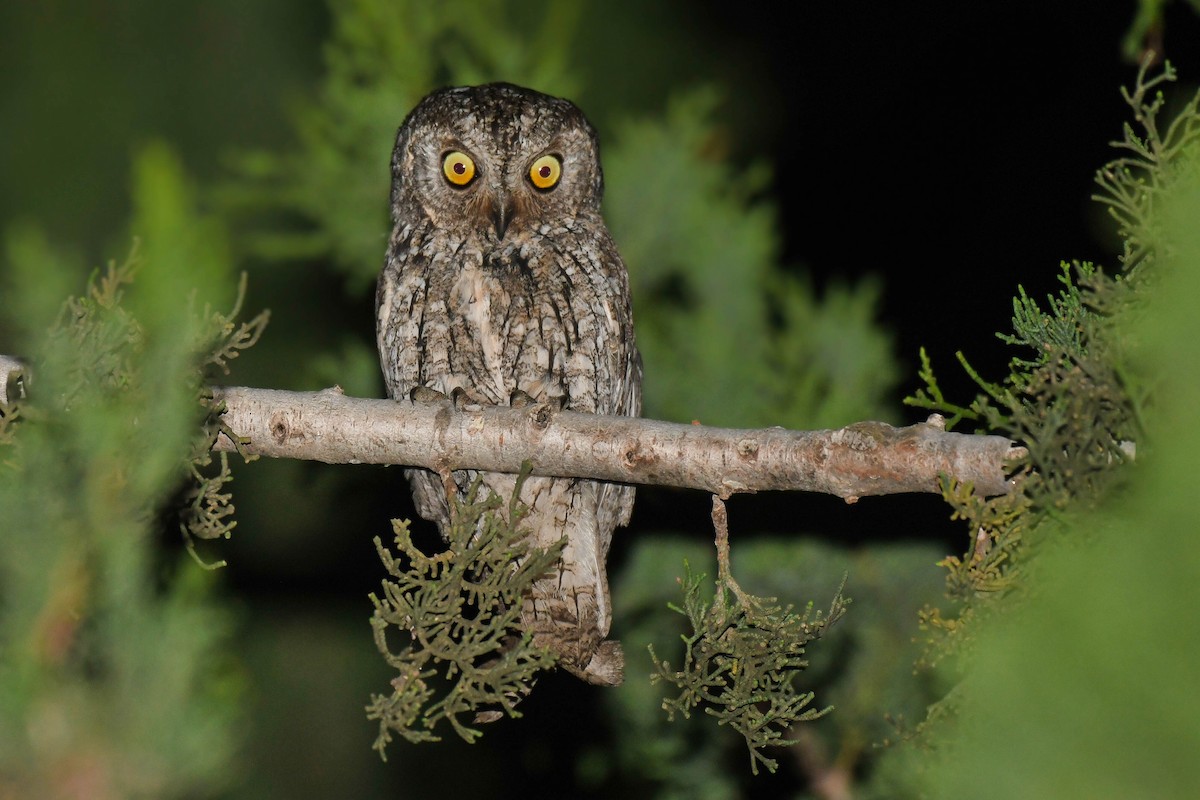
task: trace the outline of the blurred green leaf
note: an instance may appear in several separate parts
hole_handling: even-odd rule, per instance
[[[37,335],[22,312],[42,317],[50,292],[23,277],[38,274],[46,287],[60,288],[72,271],[29,229],[19,232],[7,247],[17,277],[10,311],[28,331],[33,376],[18,427],[0,459],[0,510],[5,526],[0,553],[0,794],[17,797],[66,797],[85,791],[101,796],[182,798],[217,789],[233,776],[240,677],[224,646],[231,632],[232,618],[211,601],[213,579],[189,563],[157,553],[157,516],[182,481],[205,413],[197,398],[211,334],[195,304],[197,291],[225,293],[231,283],[230,264],[218,246],[219,232],[197,214],[178,161],[160,145],[138,158],[136,201],[146,212],[138,221],[154,240],[151,263],[138,253],[93,275],[86,292],[67,301],[50,330]]]
[[[1185,133],[1169,156],[1135,163],[1150,175],[1132,177],[1127,231],[1138,236],[1126,249],[1130,269],[1152,264],[1156,280],[1143,282],[1137,310],[1110,321],[1140,370],[1153,377],[1156,389],[1142,413],[1136,465],[1123,489],[1073,507],[1073,513],[1056,516],[1055,535],[1025,574],[1026,591],[974,629],[969,668],[954,697],[955,714],[933,724],[932,749],[908,751],[905,772],[913,794],[931,797],[1124,797],[1191,798],[1200,790],[1200,772],[1194,755],[1200,748],[1200,711],[1194,666],[1200,659],[1200,646],[1190,632],[1200,620],[1200,540],[1196,539],[1191,466],[1200,443],[1192,418],[1200,397],[1200,348],[1194,304],[1200,293],[1200,145],[1196,106],[1192,103],[1170,129]],[[1151,134],[1144,146],[1156,152],[1160,143]]]

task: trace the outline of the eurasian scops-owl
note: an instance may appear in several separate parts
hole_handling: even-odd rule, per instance
[[[513,397],[557,404],[574,411],[633,416],[640,414],[642,370],[634,339],[626,268],[600,215],[602,177],[595,131],[573,103],[505,83],[439,90],[422,99],[400,126],[392,158],[391,212],[393,228],[377,290],[377,339],[388,394],[406,400],[418,386],[495,405],[509,405]],[[622,680],[623,658],[618,642],[606,640],[612,618],[605,563],[615,526],[628,524],[635,494],[631,486],[578,479],[537,477],[526,480],[521,497],[530,509],[525,521],[535,545],[547,547],[567,537],[559,572],[539,580],[522,607],[522,624],[559,656],[560,665],[592,683],[615,684]],[[450,519],[447,490],[437,474],[421,469],[407,470],[418,512],[445,531]],[[482,485],[505,498],[512,495],[514,476],[484,472]],[[460,496],[477,474],[466,469],[452,474]]]

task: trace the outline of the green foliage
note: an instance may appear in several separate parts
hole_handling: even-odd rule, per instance
[[[863,418],[891,418],[884,399],[897,378],[889,337],[873,325],[880,288],[870,281],[852,289],[834,285],[820,303],[804,280],[781,268],[776,260],[780,241],[774,206],[760,199],[771,175],[765,163],[742,167],[728,162],[726,134],[715,121],[718,96],[711,90],[695,90],[672,97],[663,117],[624,122],[604,152],[607,191],[604,214],[630,271],[638,338],[648,376],[645,403],[647,415],[678,420],[699,419],[706,424],[747,426],[776,424],[807,428],[839,425]]]
[[[664,699],[663,708],[672,720],[677,712],[685,718],[700,705],[722,725],[729,725],[746,739],[753,773],[760,763],[774,773],[778,763],[761,752],[765,746],[791,746],[799,740],[783,738],[793,725],[821,717],[831,709],[808,709],[815,695],[811,692],[797,692],[793,682],[807,666],[805,647],[842,616],[848,603],[838,589],[827,614],[813,613],[811,601],[803,614],[794,613],[791,606],[781,607],[775,598],[747,596],[727,574],[718,578],[714,597],[709,601],[700,590],[706,575],[693,575],[685,561],[683,608],[672,604],[671,609],[689,618],[693,633],[682,637],[686,647],[681,670],[675,671],[667,661],[658,659],[651,644],[650,653],[657,669],[651,680],[667,682],[681,691],[677,697]]]
[[[196,440],[188,464],[191,480],[184,491],[180,516],[180,528],[190,553],[202,564],[195,548],[195,539],[229,538],[236,524],[231,492],[223,491],[233,479],[227,452],[212,453],[218,436],[223,433],[237,444],[241,444],[240,438],[224,424],[220,416],[225,408],[214,402],[206,388],[201,398],[208,410],[204,428],[206,434]],[[269,311],[264,310],[249,321],[235,323],[244,303],[247,281],[243,272],[234,306],[228,315],[205,308],[204,313],[210,333],[202,351],[207,353],[201,369],[211,372],[219,369],[225,374],[229,373],[229,362],[257,343],[269,319]],[[258,457],[242,454],[247,462]],[[214,566],[225,566],[223,560]]]
[[[605,216],[630,270],[639,340],[647,370],[645,413],[652,416],[730,425],[833,426],[864,418],[891,419],[887,398],[897,379],[890,337],[874,324],[880,288],[870,280],[856,287],[831,286],[820,302],[807,282],[779,266],[775,208],[760,197],[767,187],[770,171],[762,162],[747,168],[730,163],[728,133],[716,123],[717,93],[693,89],[669,98],[663,116],[618,123],[602,143],[607,192]],[[272,260],[327,259],[345,276],[350,292],[367,292],[379,270],[388,227],[389,157],[400,121],[422,96],[437,86],[505,80],[580,100],[579,65],[571,62],[584,4],[491,2],[442,6],[378,0],[335,1],[333,35],[325,51],[327,71],[316,100],[301,107],[296,116],[298,146],[286,153],[252,153],[239,160],[240,179],[221,190],[224,204],[253,251]],[[583,105],[592,118],[626,118],[627,112]],[[337,358],[353,365],[363,360],[344,347]]]
[[[855,287],[831,286],[820,302],[808,282],[779,265],[775,207],[761,198],[770,177],[765,163],[745,168],[730,162],[730,132],[718,123],[718,94],[710,90],[677,91],[666,101],[663,115],[630,121],[626,109],[595,108],[580,96],[583,83],[573,44],[581,34],[582,4],[496,2],[436,8],[379,0],[341,0],[333,3],[333,34],[325,53],[327,72],[315,98],[296,113],[297,145],[283,153],[250,153],[239,162],[240,179],[224,187],[220,196],[253,252],[272,260],[318,259],[330,262],[345,278],[349,293],[366,294],[379,268],[388,227],[389,156],[400,121],[424,94],[440,85],[506,80],[577,100],[594,121],[619,120],[602,137],[607,191],[605,215],[631,272],[638,336],[647,374],[646,415],[733,425],[833,426],[861,418],[890,419],[886,396],[896,378],[889,337],[874,323],[880,288],[871,281]],[[389,730],[423,736],[420,720],[432,724],[442,708],[427,709],[421,672],[404,694],[376,700],[371,713],[381,716],[381,747]],[[367,344],[339,342],[328,352],[306,352],[305,362],[336,382],[373,361]],[[794,624],[782,609],[767,615],[777,624]]]
[[[915,674],[911,666],[922,648],[913,639],[913,619],[922,606],[940,596],[943,579],[934,564],[941,552],[935,544],[889,544],[849,550],[809,536],[786,538],[740,534],[732,555],[740,583],[755,594],[782,597],[796,594],[798,586],[815,596],[833,596],[840,576],[849,574],[854,593],[854,612],[822,632],[820,646],[809,648],[803,686],[836,710],[816,725],[800,725],[784,735],[799,742],[781,753],[783,764],[802,762],[806,773],[855,775],[857,786],[865,791],[879,743],[896,734],[883,711],[900,720],[919,719],[938,693],[925,674]],[[612,690],[608,711],[613,729],[622,732],[600,752],[587,754],[640,784],[652,784],[654,797],[720,799],[760,791],[763,779],[742,768],[746,744],[703,713],[668,721],[662,710],[662,684],[650,685],[632,666],[624,684]],[[614,628],[631,654],[652,645],[659,659],[680,663],[685,657],[685,640],[696,634],[686,615],[660,613],[665,604],[677,603],[682,579],[680,564],[689,561],[693,570],[714,574],[717,567],[712,545],[690,536],[638,536],[620,570],[613,575]]]
[[[159,563],[154,535],[168,500],[198,465],[193,455],[208,437],[202,431],[207,410],[200,396],[205,365],[228,361],[245,343],[228,317],[199,305],[198,292],[221,292],[231,276],[219,228],[197,212],[179,164],[164,146],[146,148],[135,164],[135,226],[146,242],[126,259],[92,275],[85,293],[62,303],[48,331],[42,327],[70,270],[32,229],[17,229],[7,237],[12,283],[6,310],[23,333],[33,372],[28,399],[0,409],[6,441],[0,460],[0,505],[5,526],[0,553],[0,795],[62,797],[84,786],[99,796],[182,797],[217,788],[230,776],[237,740],[234,734],[239,680],[226,651],[232,620],[211,599],[211,580],[186,561]],[[212,514],[227,505],[228,498],[213,500]]]
[[[1171,0],[1138,0],[1136,13],[1122,42],[1121,48],[1124,58],[1131,63],[1143,63],[1148,56],[1161,57],[1163,44],[1162,40],[1165,26],[1164,11]],[[1196,14],[1200,14],[1200,0],[1186,0]]]
[[[436,4],[374,0],[332,0],[333,32],[324,52],[326,71],[315,102],[305,103],[295,115],[298,148],[286,153],[258,152],[244,155],[237,164],[244,179],[223,190],[228,209],[240,219],[253,221],[245,227],[245,239],[255,253],[270,259],[328,259],[345,275],[350,289],[357,292],[372,286],[382,263],[383,246],[389,225],[387,205],[390,183],[390,155],[400,121],[423,96],[438,85],[485,82],[499,79],[541,87],[543,91],[570,94],[577,88],[565,73],[580,6],[575,3],[455,2]],[[285,219],[299,217],[305,227],[279,227],[280,211]]]
[[[959,353],[959,361],[983,391],[967,408],[947,402],[923,351],[921,378],[927,384],[905,403],[949,414],[947,428],[963,419],[977,421],[983,429],[1008,435],[1029,449],[1029,456],[1013,469],[1035,464],[1040,468],[1026,478],[1025,492],[1041,499],[1042,507],[1062,507],[1074,498],[1102,496],[1115,472],[1110,468],[1126,458],[1125,442],[1136,439],[1138,410],[1142,400],[1135,384],[1137,369],[1128,360],[1123,340],[1114,333],[1113,319],[1135,308],[1137,285],[1134,279],[1111,280],[1090,263],[1076,263],[1073,268],[1064,264],[1060,278],[1065,287],[1057,297],[1048,297],[1046,311],[1021,288],[1013,303],[1013,334],[997,334],[1004,342],[1032,350],[1032,356],[1012,358],[1009,374],[1000,385],[984,380]]]
[[[397,673],[391,696],[373,695],[367,717],[380,720],[375,747],[383,757],[393,731],[412,743],[441,740],[432,730],[444,719],[463,740],[473,742],[482,732],[463,723],[458,716],[476,711],[475,723],[521,716],[515,705],[530,691],[536,673],[554,666],[553,653],[533,645],[531,633],[522,630],[520,616],[523,595],[560,560],[564,541],[547,551],[526,546],[520,523],[527,511],[517,499],[528,470],[522,474],[503,514],[503,500],[492,493],[480,499],[478,478],[463,501],[455,503],[447,551],[428,557],[412,542],[407,521],[394,520],[395,543],[403,558],[395,559],[377,537],[375,543],[386,570],[396,580],[383,582],[383,599],[371,595],[375,608],[372,623],[378,648]],[[410,641],[395,653],[386,639],[389,629],[400,629]],[[438,700],[439,689],[429,681],[443,671],[448,687]]]
[[[940,483],[944,499],[953,508],[952,519],[963,520],[974,533],[970,548],[963,556],[949,555],[937,562],[946,570],[944,599],[950,601],[949,610],[931,603],[920,611],[920,628],[926,635],[926,647],[916,665],[921,668],[939,667],[944,662],[957,666],[957,657],[969,649],[972,631],[978,609],[1003,596],[1021,583],[1025,540],[1033,502],[1023,491],[989,499],[979,496],[971,485],[944,477]]]
[[[1200,402],[1200,339],[1196,335],[1195,303],[1200,291],[1200,145],[1195,142],[1164,164],[1174,176],[1141,222],[1152,223],[1156,236],[1141,243],[1155,258],[1153,287],[1145,298],[1147,314],[1123,323],[1145,371],[1160,377],[1138,446],[1138,464],[1124,490],[1096,508],[1067,520],[1058,539],[1037,561],[1036,590],[1009,616],[977,632],[972,668],[957,692],[958,722],[937,740],[945,756],[934,760],[919,754],[923,769],[910,772],[915,794],[930,798],[1095,797],[1192,798],[1200,785],[1200,769],[1194,755],[1200,748],[1200,700],[1193,690],[1200,643],[1191,633],[1200,612],[1200,541],[1196,536],[1194,462],[1200,443],[1194,412]],[[1071,543],[1086,538],[1086,549]]]
[[[1134,89],[1124,94],[1143,133],[1126,124],[1123,139],[1112,144],[1126,153],[1097,172],[1101,195],[1125,240],[1120,273],[1113,278],[1087,262],[1063,267],[1063,289],[1042,308],[1022,290],[1014,302],[1013,334],[1000,338],[1033,354],[1012,359],[1010,374],[1001,385],[987,382],[969,370],[983,391],[967,409],[945,403],[927,361],[923,373],[927,388],[906,402],[976,420],[989,430],[1009,435],[1029,451],[1011,467],[1019,477],[1019,490],[1004,497],[982,498],[969,486],[946,480],[943,494],[970,531],[971,544],[964,556],[946,558],[948,598],[955,602],[953,612],[930,607],[920,617],[928,637],[925,664],[935,665],[947,658],[968,682],[932,711],[926,740],[948,745],[950,726],[960,724],[977,735],[997,717],[994,707],[981,713],[982,698],[976,662],[999,663],[993,646],[1003,638],[1008,648],[1024,648],[1018,626],[1028,626],[1031,642],[1051,630],[1028,616],[1031,610],[1066,600],[1052,588],[1082,577],[1067,561],[1106,560],[1096,539],[1107,540],[1101,509],[1118,508],[1131,491],[1131,457],[1154,460],[1163,445],[1147,422],[1166,399],[1173,367],[1146,360],[1138,332],[1163,298],[1163,285],[1173,280],[1170,270],[1194,272],[1195,262],[1181,257],[1181,231],[1194,231],[1197,214],[1172,218],[1167,211],[1185,195],[1194,204],[1200,143],[1200,94],[1184,107],[1163,132],[1157,121],[1164,102],[1159,86],[1175,77],[1169,63],[1157,77],[1140,70]],[[1095,796],[1093,791],[1016,790],[1011,785],[994,796]],[[1087,572],[1106,586],[1120,571]],[[1004,696],[990,677],[986,696]],[[1076,640],[1085,649],[1093,645],[1085,635]],[[1055,635],[1070,638],[1068,628]]]
[[[1028,370],[1047,365],[1053,353],[1065,353],[1076,359],[1085,357],[1084,332],[1089,329],[1092,321],[1091,312],[1085,306],[1079,289],[1072,279],[1071,265],[1063,263],[1059,280],[1065,287],[1058,296],[1047,296],[1048,311],[1043,311],[1035,301],[1028,296],[1023,286],[1018,285],[1018,295],[1013,301],[1013,327],[1016,335],[998,334],[1000,339],[1010,345],[1027,347],[1035,352],[1034,360],[1015,359],[1014,365]],[[1075,268],[1085,281],[1095,276],[1095,267],[1089,263],[1076,263]]]
[[[322,262],[333,262],[351,292],[364,296],[377,269],[386,230],[387,156],[401,115],[433,85],[508,79],[574,98],[600,123],[610,190],[606,213],[630,266],[649,377],[647,413],[678,419],[817,427],[868,417],[887,418],[888,342],[873,325],[876,287],[830,288],[818,302],[810,286],[779,268],[764,166],[737,165],[743,121],[703,92],[654,93],[688,71],[672,58],[690,25],[646,24],[642,14],[603,4],[611,28],[653,44],[654,75],[621,76],[610,61],[581,62],[604,47],[573,18],[585,4],[493,2],[440,4],[334,1],[327,75],[314,100],[297,110],[297,144],[244,158],[241,183],[223,189],[229,217],[260,255],[311,260],[255,279],[304,334],[278,336],[251,383],[313,387],[338,382],[354,395],[378,390],[378,374],[358,295],[344,320]],[[231,277],[206,272],[223,237],[161,184],[162,162],[139,182],[143,267],[167,272],[121,289],[142,298],[84,310],[93,334],[61,341],[73,373],[60,377],[44,335],[83,273],[30,229],[14,229],[5,239],[14,273],[0,313],[22,318],[26,341],[2,349],[35,356],[32,401],[0,408],[0,795],[44,797],[67,785],[128,796],[202,796],[226,779],[237,738],[228,733],[237,680],[224,653],[229,619],[211,604],[210,577],[186,564],[152,562],[147,552],[173,490],[184,482],[192,537],[225,536],[231,527],[225,459],[196,464],[215,430],[207,407],[190,393],[203,346],[188,347],[183,381],[172,375],[188,286],[232,287]],[[1037,429],[1045,443],[1018,470],[1054,463],[1059,485],[992,502],[950,482],[942,488],[972,534],[967,553],[946,560],[956,610],[925,622],[968,629],[975,674],[954,695],[975,725],[932,796],[1190,796],[1197,710],[1186,690],[1197,654],[1185,630],[1197,604],[1189,484],[1197,366],[1193,314],[1197,255],[1158,259],[1169,214],[1175,242],[1195,236],[1200,210],[1161,187],[1181,158],[1155,158],[1152,170],[1133,149],[1133,162],[1104,198],[1135,210],[1126,261],[1174,263],[1175,278],[1156,269],[1128,296],[1075,265],[1062,295],[1036,302],[1019,290],[1010,340],[1033,397],[1086,373],[1111,317],[1148,315],[1138,300],[1147,284],[1168,283],[1151,315],[1171,320],[1161,331],[1126,329],[1129,338],[1159,339],[1152,353],[1119,336],[1101,343],[1121,355],[1126,407],[1082,432],[1096,439],[1083,448],[1056,449],[1055,421],[1086,420],[1086,390],[1074,406],[1045,403],[1045,422],[1011,409],[1027,402],[1024,386],[979,379],[1002,430]],[[271,139],[272,97],[288,97],[310,74],[306,55],[260,61],[263,52],[311,34],[274,35],[296,24],[319,28],[311,9],[266,2],[231,26],[225,3],[205,4],[191,24],[164,29],[156,5],[142,2],[112,17],[146,47],[112,59],[114,27],[80,16],[45,25],[18,24],[30,14],[6,15],[16,65],[61,66],[63,40],[86,69],[64,85],[55,69],[12,69],[7,76],[50,74],[58,103],[42,103],[44,91],[9,92],[36,147],[8,148],[9,212],[37,213],[53,225],[56,246],[82,230],[95,242],[122,208],[117,154],[148,127],[172,133],[198,168],[231,142]],[[739,578],[764,581],[757,593],[784,596],[850,570],[857,606],[811,653],[805,684],[838,710],[817,726],[802,726],[792,756],[803,759],[814,736],[830,741],[833,765],[861,777],[870,764],[853,756],[884,736],[878,711],[922,696],[906,664],[912,614],[928,589],[927,553],[914,548],[894,563],[879,548],[833,555],[811,542],[738,542]],[[364,797],[389,771],[347,768],[337,757],[362,746],[330,724],[300,726],[283,684],[334,720],[331,686],[354,672],[329,597],[307,593],[261,619],[249,646],[270,652],[255,716],[274,726],[249,795],[330,791]],[[703,719],[666,724],[648,682],[636,674],[611,693],[618,734],[602,746],[645,761],[642,773],[683,797],[729,797],[750,780],[721,759],[741,743]],[[272,567],[303,571],[296,553],[357,519],[379,494],[370,472],[258,464],[238,477],[254,481]],[[681,559],[700,564],[707,547],[639,535],[624,575],[614,577],[615,628],[631,653],[651,640],[684,647],[665,627],[686,617],[660,613]],[[980,608],[1031,580],[1025,549],[1051,534],[1069,542],[1036,563],[1051,577],[1005,632],[978,635]],[[1139,465],[1124,506],[1104,504],[1130,447],[1111,442],[1131,414]],[[1165,0],[1142,0],[1130,40],[1138,51],[1161,35]],[[944,400],[927,365],[931,405],[988,427],[987,415]],[[1079,517],[1072,494],[1076,487],[1099,498],[1100,511]],[[588,93],[587,70],[605,79],[609,108]],[[93,119],[86,138],[39,134],[71,132],[81,113]],[[180,36],[205,43],[195,70]],[[622,123],[635,105],[665,112]],[[301,727],[313,728],[308,747],[295,747]],[[108,389],[75,392],[81,377]],[[880,698],[881,674],[899,687]],[[950,656],[965,642],[942,637]],[[146,53],[166,68],[145,70]],[[307,668],[311,684],[290,685]],[[228,94],[229,73],[245,76]]]
[[[1168,62],[1157,76],[1148,78],[1146,65],[1140,70],[1132,92],[1122,88],[1122,95],[1133,111],[1135,120],[1144,132],[1141,136],[1129,123],[1124,124],[1122,139],[1111,144],[1124,154],[1098,171],[1096,179],[1103,192],[1093,198],[1106,206],[1124,242],[1122,265],[1127,276],[1134,277],[1157,256],[1156,245],[1163,245],[1162,220],[1158,213],[1164,199],[1176,191],[1179,180],[1190,177],[1190,157],[1200,140],[1200,96],[1195,96],[1175,114],[1165,131],[1159,131],[1158,118],[1166,101],[1160,87],[1177,79],[1174,70]]]

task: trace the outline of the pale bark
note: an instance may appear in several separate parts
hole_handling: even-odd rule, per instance
[[[17,358],[0,354],[0,403],[5,403],[19,399],[14,376],[20,375],[24,369],[23,362]],[[12,396],[10,398],[10,382],[13,387],[11,391]]]
[[[740,491],[799,490],[833,494],[852,502],[862,496],[912,492],[937,492],[940,473],[971,482],[985,495],[1006,494],[1012,487],[1004,473],[1005,462],[1023,452],[1004,437],[957,434],[942,430],[936,415],[927,422],[898,429],[880,422],[861,422],[837,430],[731,429],[562,411],[540,404],[522,408],[466,406],[456,409],[451,402],[419,403],[346,397],[338,388],[313,393],[231,387],[213,390],[226,409],[222,421],[242,440],[242,452],[272,457],[317,460],[329,463],[363,463],[417,466],[441,471],[467,468],[516,473],[524,461],[531,462],[534,474],[702,489],[725,498]],[[234,443],[222,434],[216,449],[233,450]]]

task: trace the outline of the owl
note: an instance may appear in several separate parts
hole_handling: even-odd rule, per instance
[[[642,363],[635,344],[626,268],[599,213],[603,186],[596,132],[573,103],[506,83],[438,90],[421,101],[400,126],[392,157],[391,232],[376,297],[378,351],[389,397],[403,400],[424,389],[495,406],[541,401],[579,412],[637,417],[641,408]],[[606,640],[612,616],[605,562],[615,527],[628,524],[634,499],[632,486],[583,479],[530,477],[520,494],[529,511],[524,521],[533,545],[546,548],[566,538],[558,571],[540,578],[522,604],[521,621],[537,644],[553,650],[564,668],[591,683],[615,685],[623,679],[623,655],[618,641]],[[419,514],[448,532],[451,494],[462,496],[478,474],[486,491],[510,498],[516,483],[513,475],[465,470],[453,472],[453,488],[427,469],[406,470]]]

